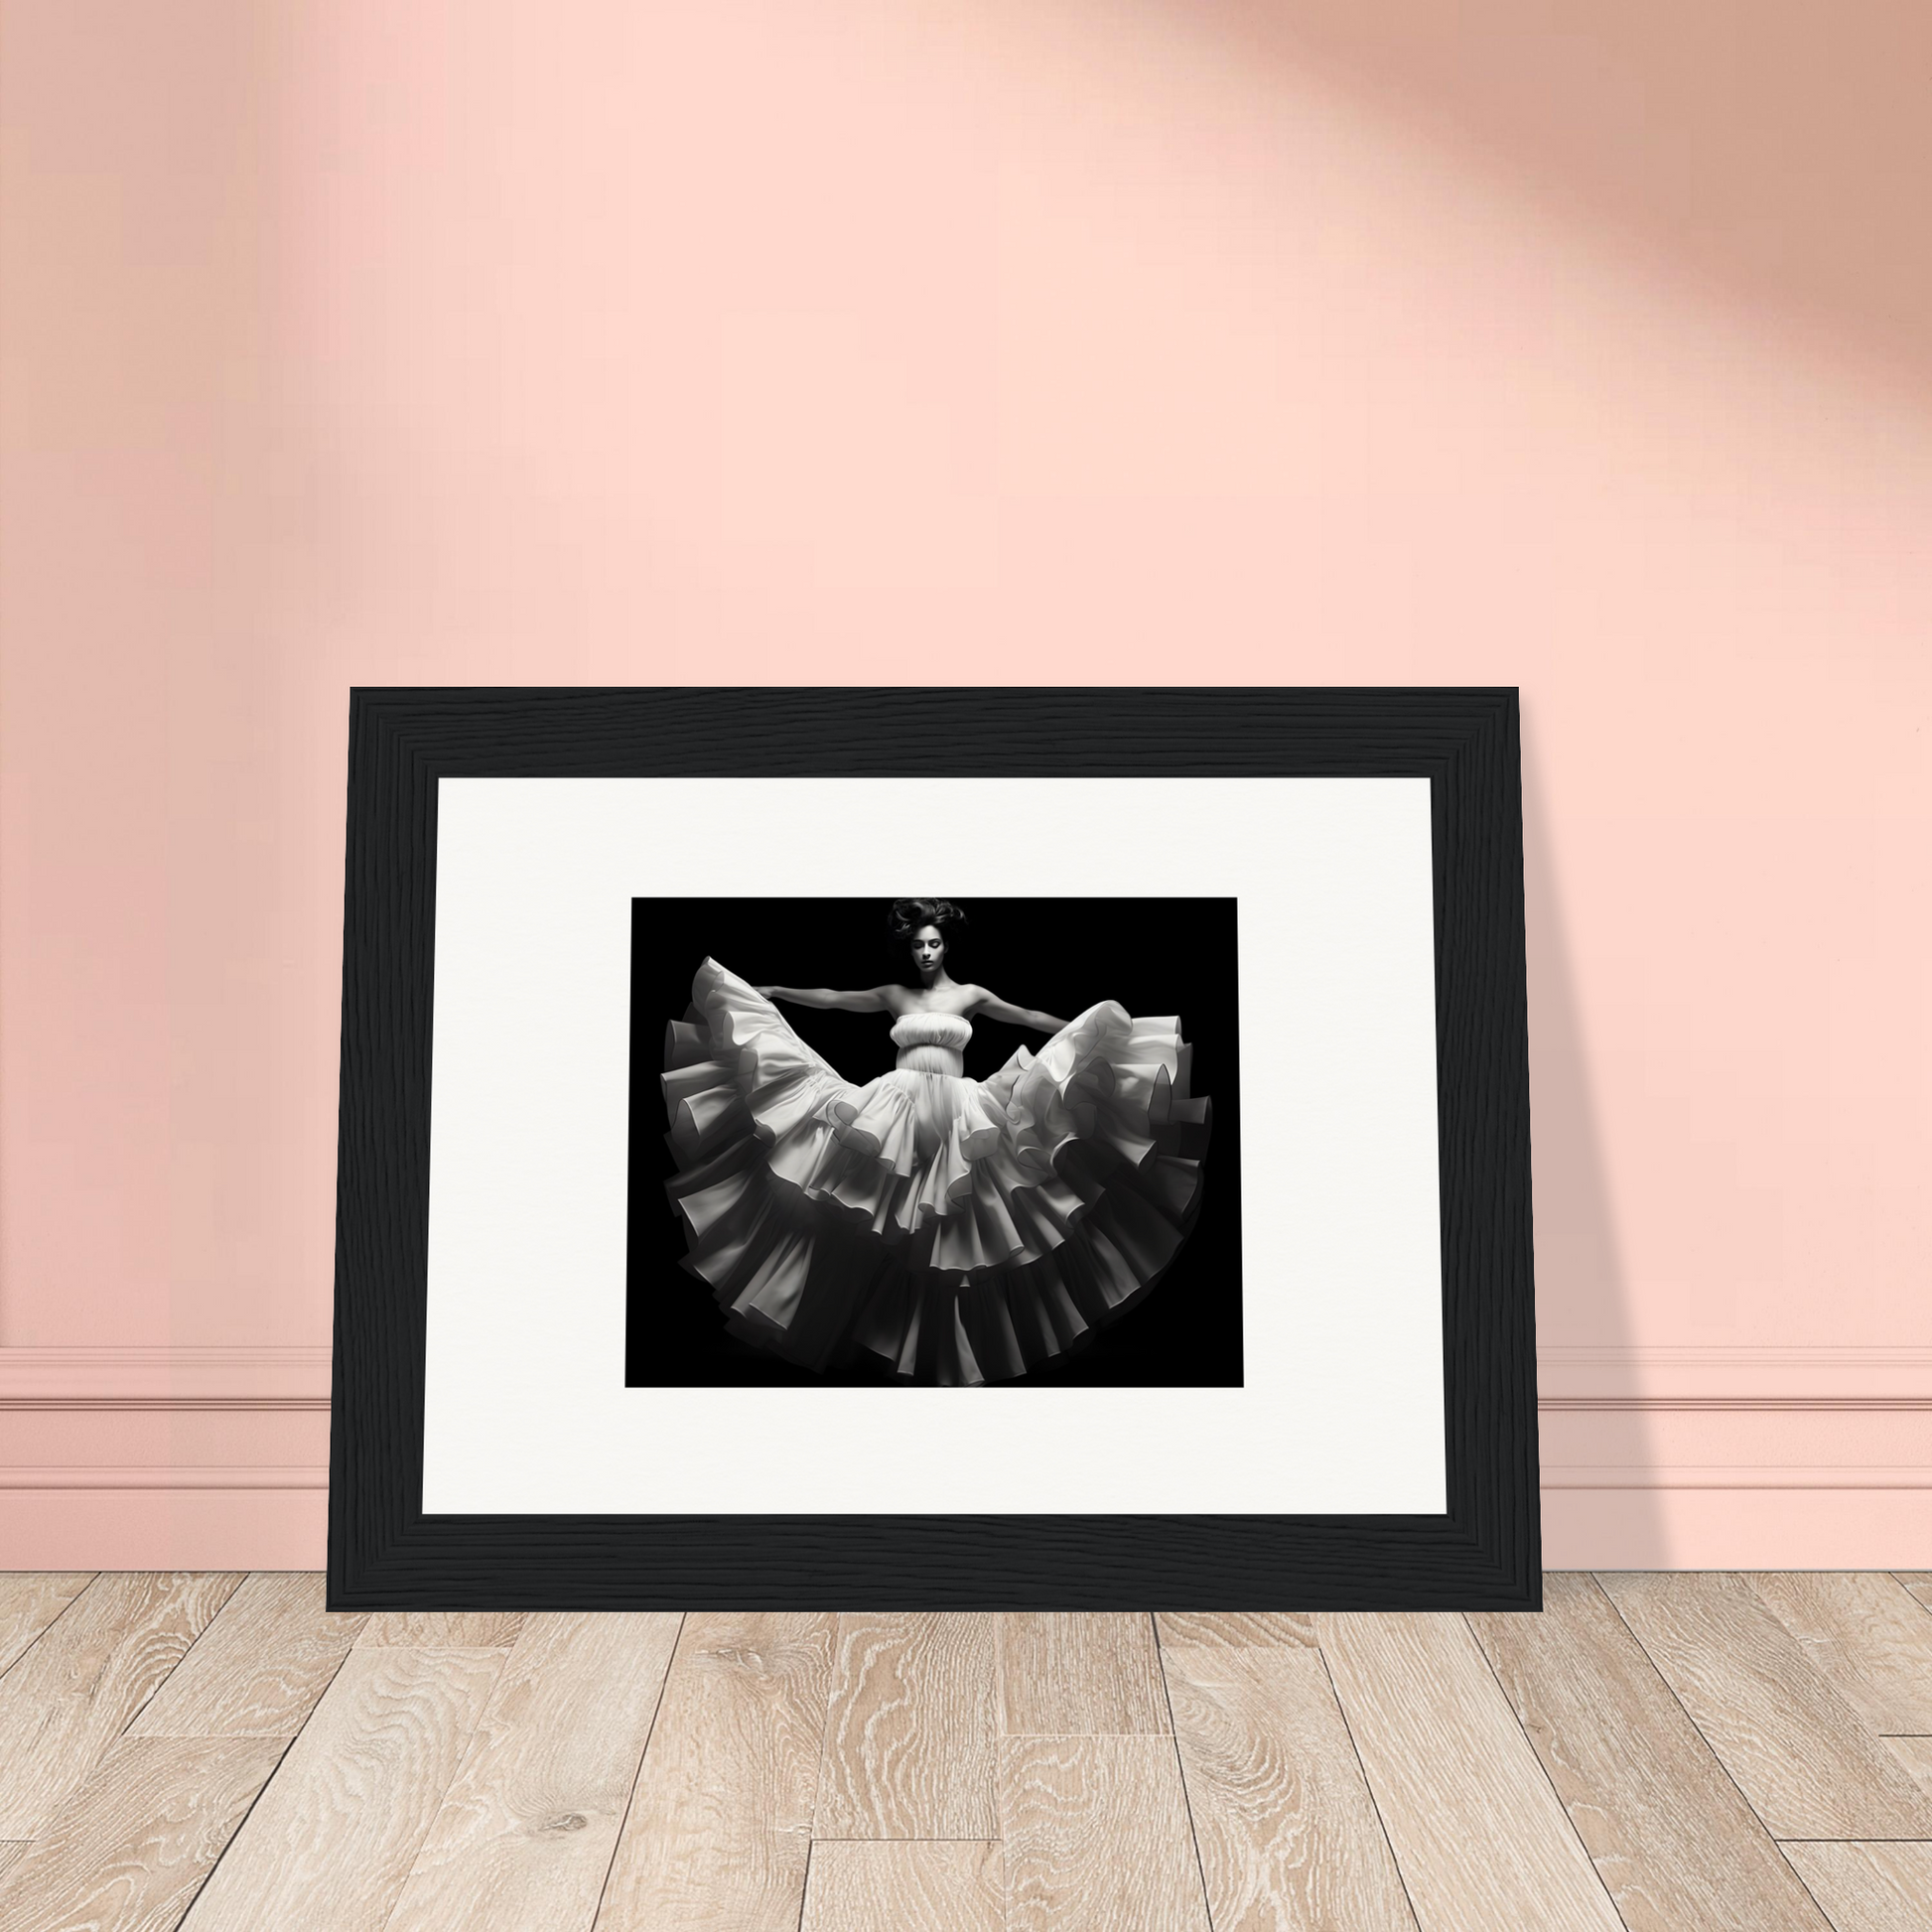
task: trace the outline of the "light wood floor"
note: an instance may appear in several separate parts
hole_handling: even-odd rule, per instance
[[[83,1927],[202,1932],[1921,1932],[1932,1925],[1932,1574],[1554,1575],[1539,1615],[638,1613],[328,1616],[316,1576],[0,1575],[0,1932]]]

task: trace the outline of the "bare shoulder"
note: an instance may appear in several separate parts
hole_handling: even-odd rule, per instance
[[[968,1014],[984,1006],[1002,1004],[985,986],[975,983],[963,986],[959,989],[964,998],[962,1013]]]
[[[897,984],[891,984],[872,988],[872,995],[882,1010],[897,1017],[901,1016],[908,1010],[908,990]]]

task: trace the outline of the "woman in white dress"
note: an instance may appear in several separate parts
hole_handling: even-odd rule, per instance
[[[677,1174],[666,1186],[687,1228],[687,1268],[709,1283],[734,1332],[801,1366],[824,1369],[858,1344],[882,1356],[903,1377],[952,1385],[1014,1378],[1067,1352],[1143,1297],[1174,1258],[1198,1208],[1209,1102],[1189,1096],[1190,1052],[1175,1018],[1134,1019],[1113,1001],[1094,1004],[1068,1024],[952,979],[946,963],[964,912],[946,899],[895,900],[890,928],[908,948],[919,984],[850,992],[749,985],[707,957],[694,979],[692,1009],[668,1031],[664,1084]],[[772,1002],[892,1016],[897,1067],[868,1084],[850,1083],[791,1030]],[[964,1055],[976,1014],[1051,1035],[1036,1053],[1023,1047],[987,1082],[965,1078]]]

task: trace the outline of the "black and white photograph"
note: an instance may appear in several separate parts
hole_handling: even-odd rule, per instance
[[[631,1098],[626,1364],[627,1385],[1240,1386],[1242,1361],[1237,907],[1235,897],[930,897],[872,898],[636,898],[631,905]]]

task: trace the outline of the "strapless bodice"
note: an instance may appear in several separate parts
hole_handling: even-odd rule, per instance
[[[897,1063],[899,1069],[961,1077],[964,1070],[963,1053],[971,1038],[971,1024],[965,1017],[940,1013],[918,1013],[901,1016],[894,1025],[890,1034],[898,1050]]]
[[[901,1016],[893,1026],[890,1036],[899,1048],[918,1046],[936,1046],[962,1053],[971,1041],[972,1030],[970,1021],[962,1016],[933,1013],[918,1013]]]

